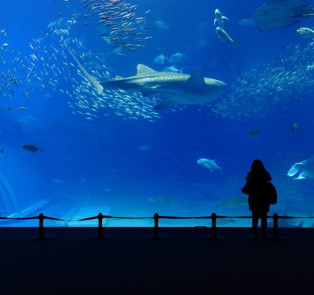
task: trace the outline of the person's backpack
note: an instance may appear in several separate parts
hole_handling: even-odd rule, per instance
[[[266,185],[266,193],[269,203],[273,205],[277,203],[277,192],[275,187],[272,183],[268,181]]]

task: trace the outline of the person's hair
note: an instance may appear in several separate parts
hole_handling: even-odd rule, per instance
[[[261,161],[257,159],[255,159],[252,163],[251,167],[252,171],[261,172],[262,172],[266,171],[262,162],[263,161]]]

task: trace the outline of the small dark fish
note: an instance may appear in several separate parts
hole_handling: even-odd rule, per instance
[[[3,146],[0,150],[0,152],[3,156],[4,154],[4,150]]]
[[[297,122],[295,122],[291,124],[290,128],[292,133],[296,131],[297,130],[299,126]]]
[[[216,208],[230,208],[247,204],[248,200],[247,198],[243,197],[239,198],[237,198],[228,200],[223,202],[222,203],[217,205]]]
[[[34,153],[38,151],[39,151],[43,152],[42,148],[38,148],[36,145],[30,144],[26,144],[21,147],[26,150]]]
[[[259,134],[260,132],[258,128],[256,128],[252,129],[250,132],[249,130],[248,137],[252,139],[256,138]]]

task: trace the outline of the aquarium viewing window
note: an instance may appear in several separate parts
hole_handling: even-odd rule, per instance
[[[273,9],[277,1],[193,0],[45,0],[3,0],[0,13],[0,90],[1,100],[0,131],[0,218],[29,218],[40,214],[59,219],[45,221],[45,226],[96,226],[97,219],[82,221],[77,220],[99,215],[118,217],[141,217],[137,219],[103,218],[103,226],[153,226],[153,216],[192,217],[210,216],[214,213],[227,218],[217,219],[217,226],[246,227],[251,225],[250,219],[238,219],[234,216],[250,216],[248,196],[240,193],[254,158],[262,160],[278,191],[278,203],[270,207],[269,215],[296,216],[305,218],[279,220],[279,227],[313,227],[313,220],[305,217],[313,216],[314,140],[313,101],[314,79],[314,19],[311,14],[314,1],[286,0]],[[158,226],[211,226],[211,219],[161,219]],[[37,226],[38,219],[3,219],[0,226]]]

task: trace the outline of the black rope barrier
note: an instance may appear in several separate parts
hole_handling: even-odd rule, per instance
[[[98,240],[103,240],[108,239],[103,236],[103,219],[129,219],[133,220],[138,219],[154,219],[154,234],[151,240],[160,240],[164,239],[159,235],[159,219],[170,219],[174,220],[185,219],[211,219],[212,222],[211,227],[211,236],[205,237],[212,240],[217,240],[221,239],[217,235],[217,219],[231,218],[234,219],[251,219],[253,216],[220,216],[213,213],[209,216],[186,217],[172,216],[161,216],[156,212],[153,217],[124,217],[104,215],[100,213],[96,216],[75,220],[67,220],[46,216],[42,213],[40,213],[39,216],[29,217],[0,217],[0,220],[28,220],[39,219],[39,234],[36,240],[40,241],[48,239],[44,235],[44,220],[63,221],[83,221],[94,220],[98,219],[98,236],[95,238]],[[313,216],[306,217],[294,216],[280,216],[276,213],[271,216],[266,216],[273,219],[273,240],[282,240],[279,236],[279,232],[278,219],[313,219]]]
[[[159,216],[160,219],[211,219],[211,216],[195,217],[183,217],[167,216]]]
[[[98,216],[93,216],[95,217],[90,217],[77,220],[77,221],[84,221],[98,219]],[[76,220],[72,220],[75,221],[76,221]],[[71,221],[70,219],[69,221]]]

